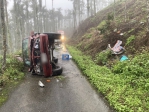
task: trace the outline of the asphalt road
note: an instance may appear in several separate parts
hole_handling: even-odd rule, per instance
[[[67,61],[63,61],[62,58],[62,54],[67,53],[68,53],[66,49],[64,48],[55,51],[54,55],[59,58],[58,65],[61,65],[63,68],[63,72],[61,76],[57,77],[45,78],[41,76],[34,76],[29,73],[27,74],[25,79],[13,92],[10,96],[8,101],[0,108],[0,112],[112,112],[112,111],[106,104],[100,95],[96,93],[96,92],[91,86],[84,76],[81,73],[77,67],[72,60]],[[43,82],[45,86],[46,87],[42,88],[38,86],[38,82],[39,80]],[[47,80],[51,80],[48,83]]]

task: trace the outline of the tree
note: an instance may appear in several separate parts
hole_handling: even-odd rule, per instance
[[[89,17],[90,6],[89,5],[89,0],[87,0],[87,17]]]
[[[5,21],[4,8],[4,1],[2,0],[0,0],[1,16],[2,29],[3,35],[3,59],[2,70],[4,70],[6,65],[6,50],[7,52],[6,47],[6,28]]]
[[[147,10],[147,31],[149,31],[149,0],[146,0]]]
[[[5,9],[6,23],[6,37],[9,37],[7,38],[8,42],[8,48],[7,46],[8,50],[7,48],[8,54],[10,52],[11,54],[10,46],[12,45],[10,36],[9,27],[8,17],[7,4],[7,0],[3,1],[5,2]]]
[[[59,29],[61,26],[61,21],[63,17],[62,15],[62,11],[61,13],[62,9],[60,7],[59,9],[58,7],[57,12],[58,24],[57,22]]]
[[[77,22],[76,17],[77,7],[76,9],[77,6],[76,1],[73,1],[73,13],[74,25],[74,29],[76,29]]]
[[[94,0],[94,15],[96,15],[96,0]]]

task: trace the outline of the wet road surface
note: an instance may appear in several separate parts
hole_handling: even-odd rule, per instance
[[[25,79],[15,90],[10,96],[9,100],[0,108],[0,112],[111,112],[111,109],[108,107],[91,86],[84,76],[81,75],[81,73],[77,67],[72,60],[67,61],[63,61],[62,58],[62,54],[67,53],[68,53],[66,49],[58,49],[60,50],[55,50],[54,56],[59,58],[58,62],[58,66],[59,65],[63,67],[63,71],[62,75],[58,77],[46,78],[39,76],[32,75],[28,73]],[[42,88],[38,86],[38,82],[39,80],[43,82],[45,86],[46,87]],[[47,80],[51,80],[48,83]]]

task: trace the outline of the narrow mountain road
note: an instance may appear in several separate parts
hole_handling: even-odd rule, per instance
[[[81,73],[77,67],[72,60],[66,61],[62,60],[62,54],[64,53],[68,53],[68,52],[63,46],[63,49],[59,49],[54,51],[54,56],[59,58],[58,63],[59,65],[63,67],[63,73],[61,76],[57,77],[45,78],[41,76],[37,76],[29,74],[30,73],[27,74],[25,79],[14,91],[10,96],[8,101],[0,108],[0,112],[112,112],[112,110],[108,107],[91,86],[84,76]],[[38,86],[38,82],[39,80],[43,82],[45,85],[44,89]],[[46,80],[50,80],[50,82],[48,81]]]

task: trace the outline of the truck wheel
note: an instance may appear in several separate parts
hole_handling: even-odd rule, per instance
[[[36,75],[34,68],[31,72],[32,75]]]
[[[56,63],[58,63],[58,58],[54,57],[53,56],[53,61]]]
[[[63,70],[62,67],[58,66],[54,69],[53,70],[53,75],[51,76],[56,76],[61,75]]]

